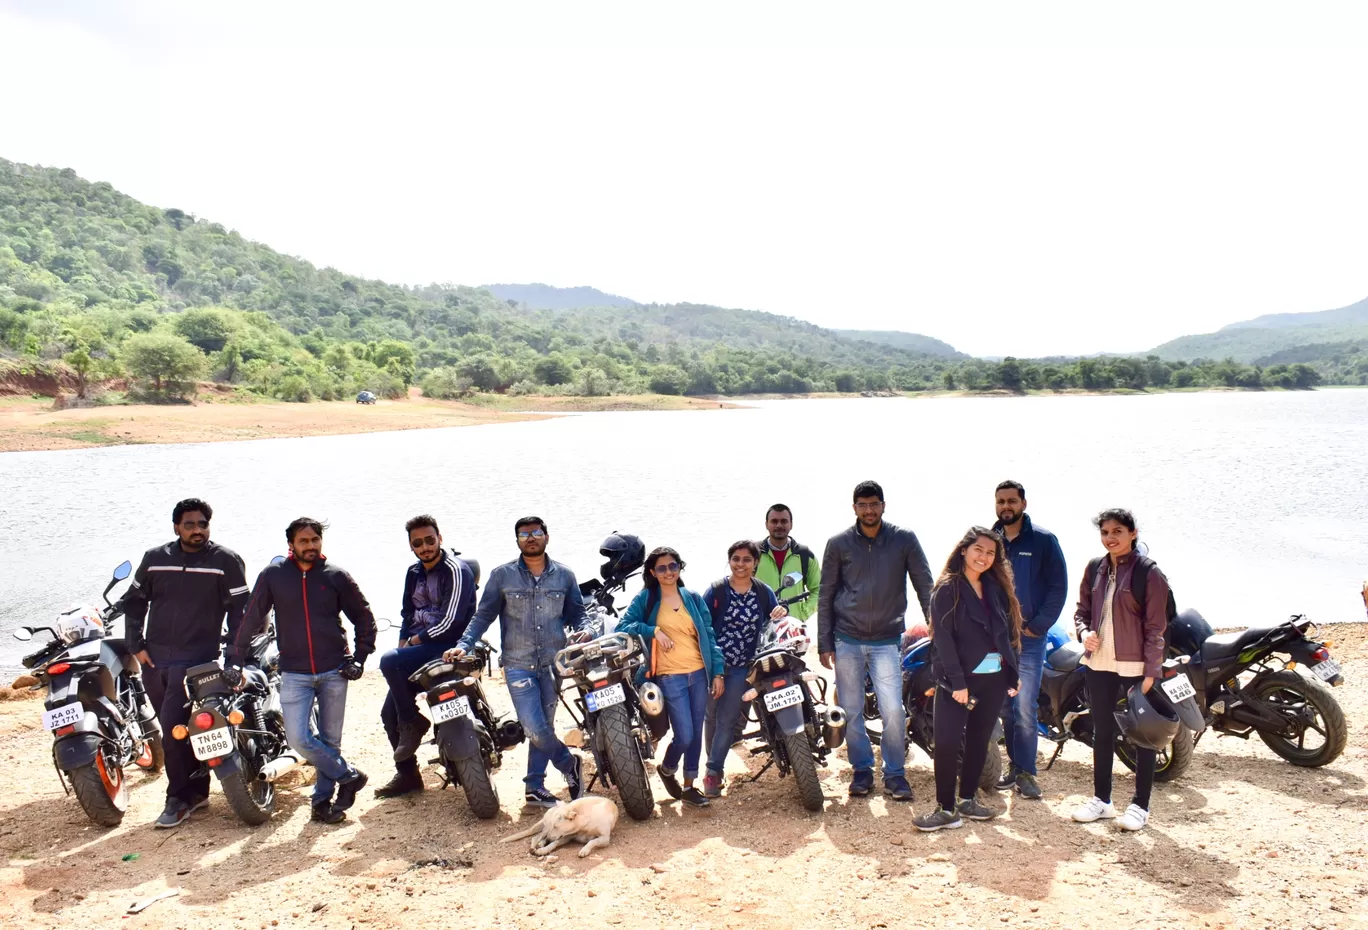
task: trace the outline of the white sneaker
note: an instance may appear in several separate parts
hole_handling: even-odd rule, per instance
[[[1117,825],[1120,829],[1131,832],[1139,831],[1146,826],[1149,818],[1149,812],[1135,804],[1131,804],[1122,817],[1118,820]]]
[[[1104,802],[1095,797],[1078,808],[1072,814],[1072,819],[1077,822],[1084,823],[1090,823],[1102,819],[1112,819],[1118,816],[1114,806],[1109,802]]]

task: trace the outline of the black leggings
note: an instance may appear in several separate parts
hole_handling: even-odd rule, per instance
[[[1094,791],[1098,799],[1110,803],[1111,799],[1112,775],[1117,725],[1113,714],[1117,703],[1132,686],[1141,682],[1141,678],[1120,676],[1116,673],[1099,671],[1088,668],[1084,671],[1094,732]],[[1144,809],[1149,809],[1156,767],[1157,753],[1153,750],[1132,746],[1137,765],[1135,794],[1131,802]]]
[[[993,730],[999,718],[1008,688],[1007,675],[1001,672],[968,675],[970,695],[978,700],[973,711],[956,701],[943,685],[936,688],[934,712],[934,769],[938,806],[948,811],[954,811],[956,803],[956,783],[958,778],[960,797],[973,799],[985,764]]]

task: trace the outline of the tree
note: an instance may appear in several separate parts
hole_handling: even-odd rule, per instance
[[[1008,356],[998,365],[998,380],[1003,388],[1014,392],[1021,393],[1023,388],[1022,371],[1019,361],[1014,357]]]
[[[539,383],[546,385],[560,385],[571,381],[573,377],[573,369],[570,363],[562,356],[558,354],[550,354],[540,359],[533,367],[533,373]]]
[[[173,328],[178,334],[205,353],[220,352],[224,347],[234,331],[234,323],[228,312],[213,308],[185,310],[174,319]]]
[[[193,381],[205,375],[206,357],[193,345],[181,337],[166,333],[150,333],[130,336],[123,344],[121,351],[122,358],[129,371],[137,377],[154,380],[154,390],[159,394],[166,388],[179,388],[186,382]]]
[[[677,365],[656,365],[652,370],[648,384],[651,391],[658,394],[667,395],[682,395],[688,387],[690,382],[689,374]]]
[[[64,361],[76,372],[78,380],[78,397],[85,398],[87,391],[87,377],[94,364],[93,360],[85,346],[81,345],[64,357]]]

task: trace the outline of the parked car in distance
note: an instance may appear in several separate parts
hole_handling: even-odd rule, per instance
[[[369,391],[362,391],[357,395],[356,402],[359,404],[375,404],[377,399],[376,395]]]

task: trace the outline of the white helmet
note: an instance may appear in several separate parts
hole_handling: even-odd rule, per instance
[[[74,644],[103,637],[104,630],[102,618],[98,609],[87,605],[76,604],[58,616],[57,629],[60,639],[67,644]]]
[[[781,649],[792,654],[800,656],[807,652],[810,642],[804,624],[789,616],[785,616],[776,620],[771,621],[761,639],[757,653],[777,649]]]

